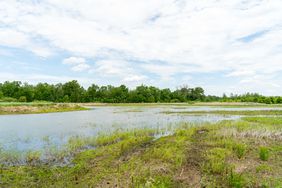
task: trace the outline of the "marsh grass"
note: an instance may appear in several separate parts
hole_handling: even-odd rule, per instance
[[[240,159],[246,154],[247,150],[247,145],[243,143],[236,143],[238,144],[234,144],[233,149],[233,150],[238,158]]]
[[[282,110],[242,110],[238,111],[230,110],[232,111],[224,110],[212,110],[210,111],[164,111],[161,113],[168,114],[172,114],[189,115],[204,115],[208,114],[219,115],[240,115],[245,116],[270,115],[282,115]]]
[[[263,161],[267,161],[269,159],[270,155],[270,153],[269,148],[265,147],[260,147],[259,150],[259,158]]]
[[[241,137],[237,135],[248,131],[265,130],[277,131],[281,129],[273,127],[281,120],[272,120],[276,123],[265,123],[265,119],[258,118],[235,121],[223,121],[215,124],[205,123],[199,125],[186,123],[181,124],[170,134],[156,139],[155,135],[164,130],[143,129],[127,131],[119,131],[109,134],[104,134],[97,137],[74,137],[70,139],[65,150],[58,148],[49,151],[53,154],[53,159],[62,158],[71,153],[71,157],[66,165],[36,164],[40,154],[32,151],[29,157],[30,164],[18,166],[0,166],[1,179],[0,187],[125,187],[248,187],[282,187],[282,176],[281,141],[274,139],[249,136]],[[264,155],[261,160],[258,155]],[[269,151],[271,151],[271,158],[269,158]],[[261,146],[268,148],[263,150]]]
[[[230,187],[238,188],[242,188],[245,187],[246,181],[243,175],[241,174],[234,173],[232,169],[231,172],[229,176],[228,177],[228,183]]]
[[[47,113],[60,112],[79,111],[84,110],[88,110],[88,108],[83,107],[76,104],[60,104],[46,103],[48,104],[42,103],[38,103],[40,104],[34,103],[23,103],[17,104],[19,103],[12,104],[8,104],[4,103],[6,104],[0,104],[0,115],[19,114],[34,114]]]

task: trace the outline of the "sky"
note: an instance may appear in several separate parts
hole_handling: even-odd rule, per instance
[[[83,86],[87,87],[93,83],[100,85],[116,85],[124,84],[132,88],[142,84],[174,89],[183,85],[187,85],[191,87],[200,86],[204,88],[207,94],[218,95],[233,93],[257,92],[266,95],[282,95],[282,0],[152,0],[0,0],[0,82],[18,80],[35,84],[39,82],[57,83],[78,80]]]

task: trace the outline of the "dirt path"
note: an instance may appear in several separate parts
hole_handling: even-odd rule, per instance
[[[185,165],[182,168],[178,174],[176,178],[183,186],[183,187],[187,187],[187,186],[195,188],[200,188],[201,186],[201,176],[202,178],[201,171],[201,165],[205,158],[204,157],[204,153],[206,150],[208,146],[205,141],[205,139],[208,134],[208,130],[203,128],[201,128],[197,130],[196,131],[192,137],[192,142],[187,146],[186,159]]]

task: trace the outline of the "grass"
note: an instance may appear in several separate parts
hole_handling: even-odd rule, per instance
[[[182,124],[170,135],[155,139],[155,135],[161,132],[161,130],[147,129],[142,129],[127,131],[120,131],[109,134],[104,134],[97,137],[72,137],[64,148],[50,148],[46,151],[29,151],[22,160],[21,154],[15,151],[8,153],[0,149],[0,183],[0,187],[233,187],[237,188],[244,187],[282,187],[282,117],[277,116],[269,117],[257,117],[253,115],[274,115],[267,111],[247,111],[253,117],[244,117],[236,121],[224,121],[216,123],[203,123],[197,126],[187,123]],[[240,113],[246,113],[246,111],[232,111],[232,115]],[[54,104],[48,105],[43,107],[48,109]],[[44,138],[48,142],[49,138]]]
[[[282,131],[281,126],[274,128],[281,119],[275,117],[268,119],[257,117],[249,117],[239,121],[225,121],[214,124],[203,124],[199,126],[182,125],[171,135],[155,139],[156,131],[147,129],[119,132],[108,135],[101,135],[96,138],[83,138],[75,137],[70,139],[65,152],[57,153],[56,158],[61,157],[70,152],[72,156],[68,165],[51,165],[51,163],[39,163],[41,153],[34,151],[28,152],[25,165],[0,165],[0,187],[237,187],[282,187],[282,154],[281,140],[271,137],[262,138],[256,135],[246,133],[253,131],[268,130],[276,133]]]
[[[273,107],[282,107],[282,105],[280,104],[268,104],[256,103],[236,102],[183,102],[179,103],[82,103],[83,105],[90,106],[116,106],[135,107],[156,107],[169,106],[173,106],[181,108],[190,107],[203,107],[201,106],[208,107],[215,107],[234,108],[249,108],[256,107],[254,108]]]
[[[247,146],[246,144],[238,143],[236,144],[234,144],[233,149],[238,158],[240,159],[245,155],[247,150]]]
[[[171,111],[165,111],[162,113],[169,114],[174,114],[191,115],[205,115],[209,114],[220,115],[246,115],[250,116],[263,115],[282,115],[282,110],[241,110],[236,111],[220,110],[217,110],[213,111],[181,111],[177,112]]]
[[[266,147],[260,147],[259,150],[259,158],[263,161],[267,161],[269,159],[270,155],[269,149]]]
[[[40,101],[36,102],[0,102],[0,107],[7,106],[43,106],[55,104],[56,103],[51,102]]]
[[[74,104],[62,104],[44,103],[0,103],[0,115],[19,114],[33,114],[46,113],[59,112],[78,111],[83,110],[87,110],[87,108]]]

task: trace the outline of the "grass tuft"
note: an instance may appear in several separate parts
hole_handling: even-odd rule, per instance
[[[259,158],[263,161],[267,161],[269,159],[270,155],[270,153],[269,148],[265,147],[260,147],[259,150]]]

